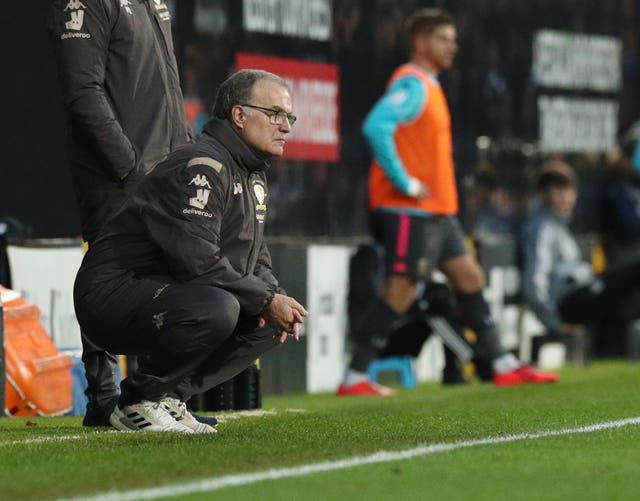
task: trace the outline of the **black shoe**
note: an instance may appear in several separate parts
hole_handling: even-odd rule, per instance
[[[119,397],[116,395],[105,403],[101,405],[96,402],[88,402],[85,415],[83,419],[83,426],[92,427],[111,427],[109,419],[118,402]]]
[[[483,382],[491,382],[493,379],[493,373],[492,362],[489,360],[476,357],[473,360],[475,367],[475,374],[478,379]]]
[[[534,365],[538,363],[539,359],[539,354],[541,349],[545,344],[552,343],[560,343],[565,345],[565,347],[568,347],[571,336],[560,334],[549,333],[541,336],[536,336],[532,338],[531,343],[531,363]]]
[[[460,370],[453,370],[455,371],[448,370],[444,370],[442,374],[442,384],[446,385],[450,385],[469,384],[469,382],[464,376]]]
[[[218,422],[218,421],[215,417],[209,416],[204,416],[196,414],[192,412],[191,413],[192,415],[198,422],[206,424],[213,427],[217,426]]]
[[[445,365],[442,372],[442,385],[449,385],[468,384],[469,380],[465,375],[463,364],[449,348],[445,348]]]

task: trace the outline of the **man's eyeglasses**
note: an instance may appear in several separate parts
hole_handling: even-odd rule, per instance
[[[262,107],[249,104],[241,104],[240,106],[256,109],[266,114],[269,118],[270,123],[274,125],[283,125],[286,119],[291,127],[294,125],[297,119],[296,115],[288,114],[281,110],[269,108]]]

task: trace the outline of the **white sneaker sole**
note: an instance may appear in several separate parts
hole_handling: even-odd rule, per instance
[[[209,425],[202,423],[198,422],[197,420],[193,419],[193,421],[189,420],[189,424],[187,424],[187,420],[176,420],[178,423],[191,429],[193,433],[200,434],[214,434],[218,432],[218,430]]]
[[[180,424],[189,428],[196,434],[203,434],[205,433],[214,434],[218,432],[216,428],[208,424],[199,421],[186,409],[186,404],[168,396],[166,399],[161,400],[162,405],[167,412]]]
[[[130,432],[142,431],[155,432],[173,432],[191,434],[195,433],[192,429],[176,421],[173,429],[168,429],[154,425],[147,426],[143,428],[138,427],[135,422],[125,415],[122,409],[117,406],[116,407],[110,416],[109,421],[113,427],[121,431]]]

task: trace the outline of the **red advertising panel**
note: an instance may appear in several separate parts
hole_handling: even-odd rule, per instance
[[[293,112],[297,117],[297,121],[287,139],[283,158],[320,161],[339,161],[339,78],[338,67],[332,64],[314,63],[293,59],[273,57],[246,53],[236,53],[236,69],[252,68],[265,70],[279,75],[288,82],[292,90]]]

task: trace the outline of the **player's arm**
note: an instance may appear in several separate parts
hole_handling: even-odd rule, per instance
[[[420,181],[409,176],[398,154],[394,139],[394,135],[398,127],[404,123],[408,123],[417,118],[426,105],[428,96],[424,85],[416,76],[406,76],[395,82],[374,106],[367,116],[363,125],[363,133],[373,156],[382,168],[389,179],[398,190],[410,196],[420,196],[424,187]]]
[[[81,131],[94,150],[103,158],[105,167],[114,178],[120,180],[125,178],[136,165],[136,153],[134,147],[123,132],[106,95],[104,86],[109,43],[112,30],[117,19],[118,10],[113,1],[105,0],[84,0],[74,3],[68,0],[53,0],[51,7],[49,21],[49,28],[55,46],[62,86],[65,110],[76,129]]]

